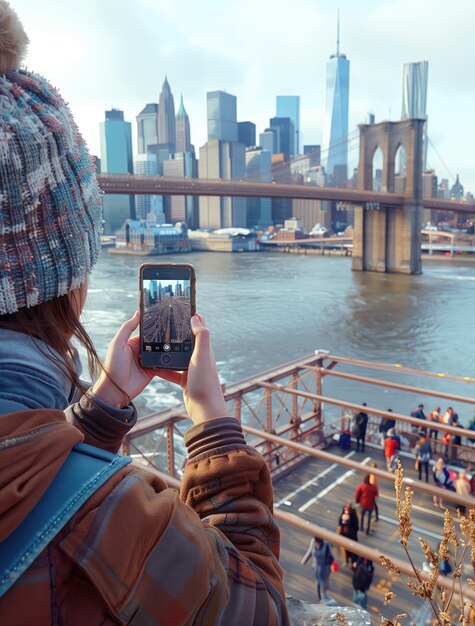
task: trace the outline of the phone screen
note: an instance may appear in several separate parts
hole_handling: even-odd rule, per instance
[[[141,355],[143,363],[146,367],[167,367],[175,369],[183,369],[187,367],[193,348],[193,338],[191,328],[191,317],[194,313],[194,272],[191,266],[183,265],[158,264],[142,266],[140,273],[141,309]]]

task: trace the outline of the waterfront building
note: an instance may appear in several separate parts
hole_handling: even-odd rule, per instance
[[[184,107],[183,98],[181,95],[180,104],[176,117],[176,153],[194,153],[194,148],[191,143],[191,137],[189,117]]]
[[[159,121],[158,132],[159,143],[162,150],[167,150],[169,154],[173,154],[176,150],[176,125],[174,99],[166,76],[165,78],[159,98],[158,123]]]
[[[292,199],[292,215],[299,220],[304,231],[310,232],[315,225],[319,224],[329,230],[331,229],[332,214],[331,205],[332,203],[328,201],[303,199]]]
[[[272,154],[276,154],[278,151],[278,129],[267,128],[264,132],[260,133],[259,138],[259,146]]]
[[[419,118],[426,120],[423,132],[423,172],[426,169],[428,141],[427,136],[427,98],[428,72],[429,66],[428,61],[422,61],[403,64],[403,79],[402,112],[401,119]],[[400,160],[400,174],[406,176],[406,155],[402,152]]]
[[[153,214],[157,223],[163,223],[166,221],[163,207],[163,196],[159,195],[151,195],[145,194],[135,196],[135,213],[137,219],[146,219],[149,214]],[[134,157],[134,174],[141,176],[153,176],[157,175],[157,159],[155,154],[146,153],[144,154],[139,154]]]
[[[249,121],[245,121],[243,122],[238,122],[238,142],[242,144],[246,147],[256,147],[256,128],[255,124]]]
[[[280,95],[276,95],[276,117],[281,118],[290,118],[294,126],[294,154],[300,154],[300,96]]]
[[[218,90],[207,93],[207,118],[208,140],[217,140],[229,142],[238,142],[237,109],[237,101],[236,96]]]
[[[245,150],[244,145],[233,141],[223,141],[215,139],[209,141],[199,149],[199,163],[198,170],[199,178],[210,179],[243,179],[245,175]],[[214,229],[246,226],[246,202],[244,198],[216,197],[200,196],[199,201],[199,226],[203,229]]]
[[[330,185],[341,186],[346,182],[348,162],[348,125],[349,103],[349,79],[350,63],[344,54],[340,53],[339,24],[339,17],[338,15],[337,38],[337,44],[336,53],[332,54],[326,65],[326,89],[323,128],[323,144],[325,153],[324,164]]]
[[[166,254],[184,252],[191,252],[191,247],[186,226],[182,223],[178,223],[174,225],[168,224],[158,224],[151,220],[134,220],[128,219],[122,224],[121,228],[117,231],[116,244],[115,248],[108,248],[109,253],[116,253],[150,255]]]
[[[148,103],[140,113],[136,116],[137,128],[137,154],[146,154],[149,150],[149,146],[155,146],[159,143],[158,136],[158,103]]]
[[[293,121],[288,117],[275,117],[270,119],[269,125],[271,129],[275,129],[277,136],[277,152],[287,154],[288,154],[291,159],[295,154],[295,131]]]
[[[261,148],[254,147],[246,149],[245,155],[246,165],[246,179],[253,182],[270,182],[272,174],[271,171],[271,153]],[[272,224],[272,204],[270,198],[246,198],[247,210],[247,215],[246,220],[248,228],[263,229]]]
[[[105,174],[133,174],[132,142],[131,123],[125,121],[123,110],[113,109],[105,112],[105,121],[100,123],[101,171]],[[106,194],[103,199],[104,234],[112,235],[123,224],[124,220],[135,217],[134,195]]]
[[[194,229],[198,227],[198,222],[197,199],[193,196],[181,196],[171,196],[167,198],[166,211],[166,221],[171,223],[180,222],[185,222],[188,228]],[[163,172],[165,176],[184,178],[195,178],[197,174],[197,166],[194,151],[176,152],[173,158],[163,161]]]

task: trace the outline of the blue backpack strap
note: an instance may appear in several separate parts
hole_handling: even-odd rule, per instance
[[[98,489],[114,474],[132,461],[130,457],[115,455],[90,445],[81,443],[75,446],[39,502],[13,533],[0,543],[0,598],[9,589],[94,492]]]

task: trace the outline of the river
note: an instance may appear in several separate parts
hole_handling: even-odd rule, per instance
[[[461,376],[475,377],[474,348],[475,264],[456,261],[424,261],[424,274],[417,276],[356,272],[351,272],[351,258],[270,253],[197,253],[149,258],[109,254],[105,250],[91,276],[85,316],[86,325],[101,356],[119,325],[133,313],[137,305],[138,266],[145,261],[189,262],[195,266],[197,274],[197,310],[204,315],[212,333],[213,345],[222,382],[230,383],[323,348],[335,355],[389,363]],[[369,405],[403,412],[409,411],[422,401],[429,413],[436,401],[353,383],[333,380],[325,383],[324,391],[355,402],[367,401]],[[180,394],[158,380],[148,388],[138,403],[142,413],[163,408],[178,401]],[[475,383],[457,383],[436,379],[413,378],[383,374],[389,379],[475,398]],[[464,425],[472,418],[475,400],[472,407],[462,404],[455,407]],[[359,372],[371,376],[369,370]]]

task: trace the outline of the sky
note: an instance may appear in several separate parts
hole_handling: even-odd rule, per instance
[[[337,8],[340,9],[340,50],[350,61],[350,94],[349,133],[356,131],[358,123],[365,123],[367,112],[374,112],[377,122],[401,119],[403,63],[425,60],[430,62],[427,107],[429,144],[427,165],[452,183],[458,173],[465,189],[475,193],[475,162],[472,154],[475,138],[475,81],[473,75],[475,64],[475,0],[339,0],[238,0],[42,0],[11,0],[30,38],[26,67],[47,77],[67,100],[91,152],[100,156],[99,124],[108,108],[120,108],[132,125],[135,152],[136,116],[148,102],[157,102],[163,81],[166,74],[178,109],[181,93],[190,119],[192,140],[197,149],[206,142],[206,91],[221,89],[237,96],[238,121],[253,120],[257,134],[263,131],[275,113],[275,95],[301,95],[301,135],[303,144],[321,144],[326,61],[336,49]],[[357,166],[357,148],[354,141],[349,156],[350,167]]]

